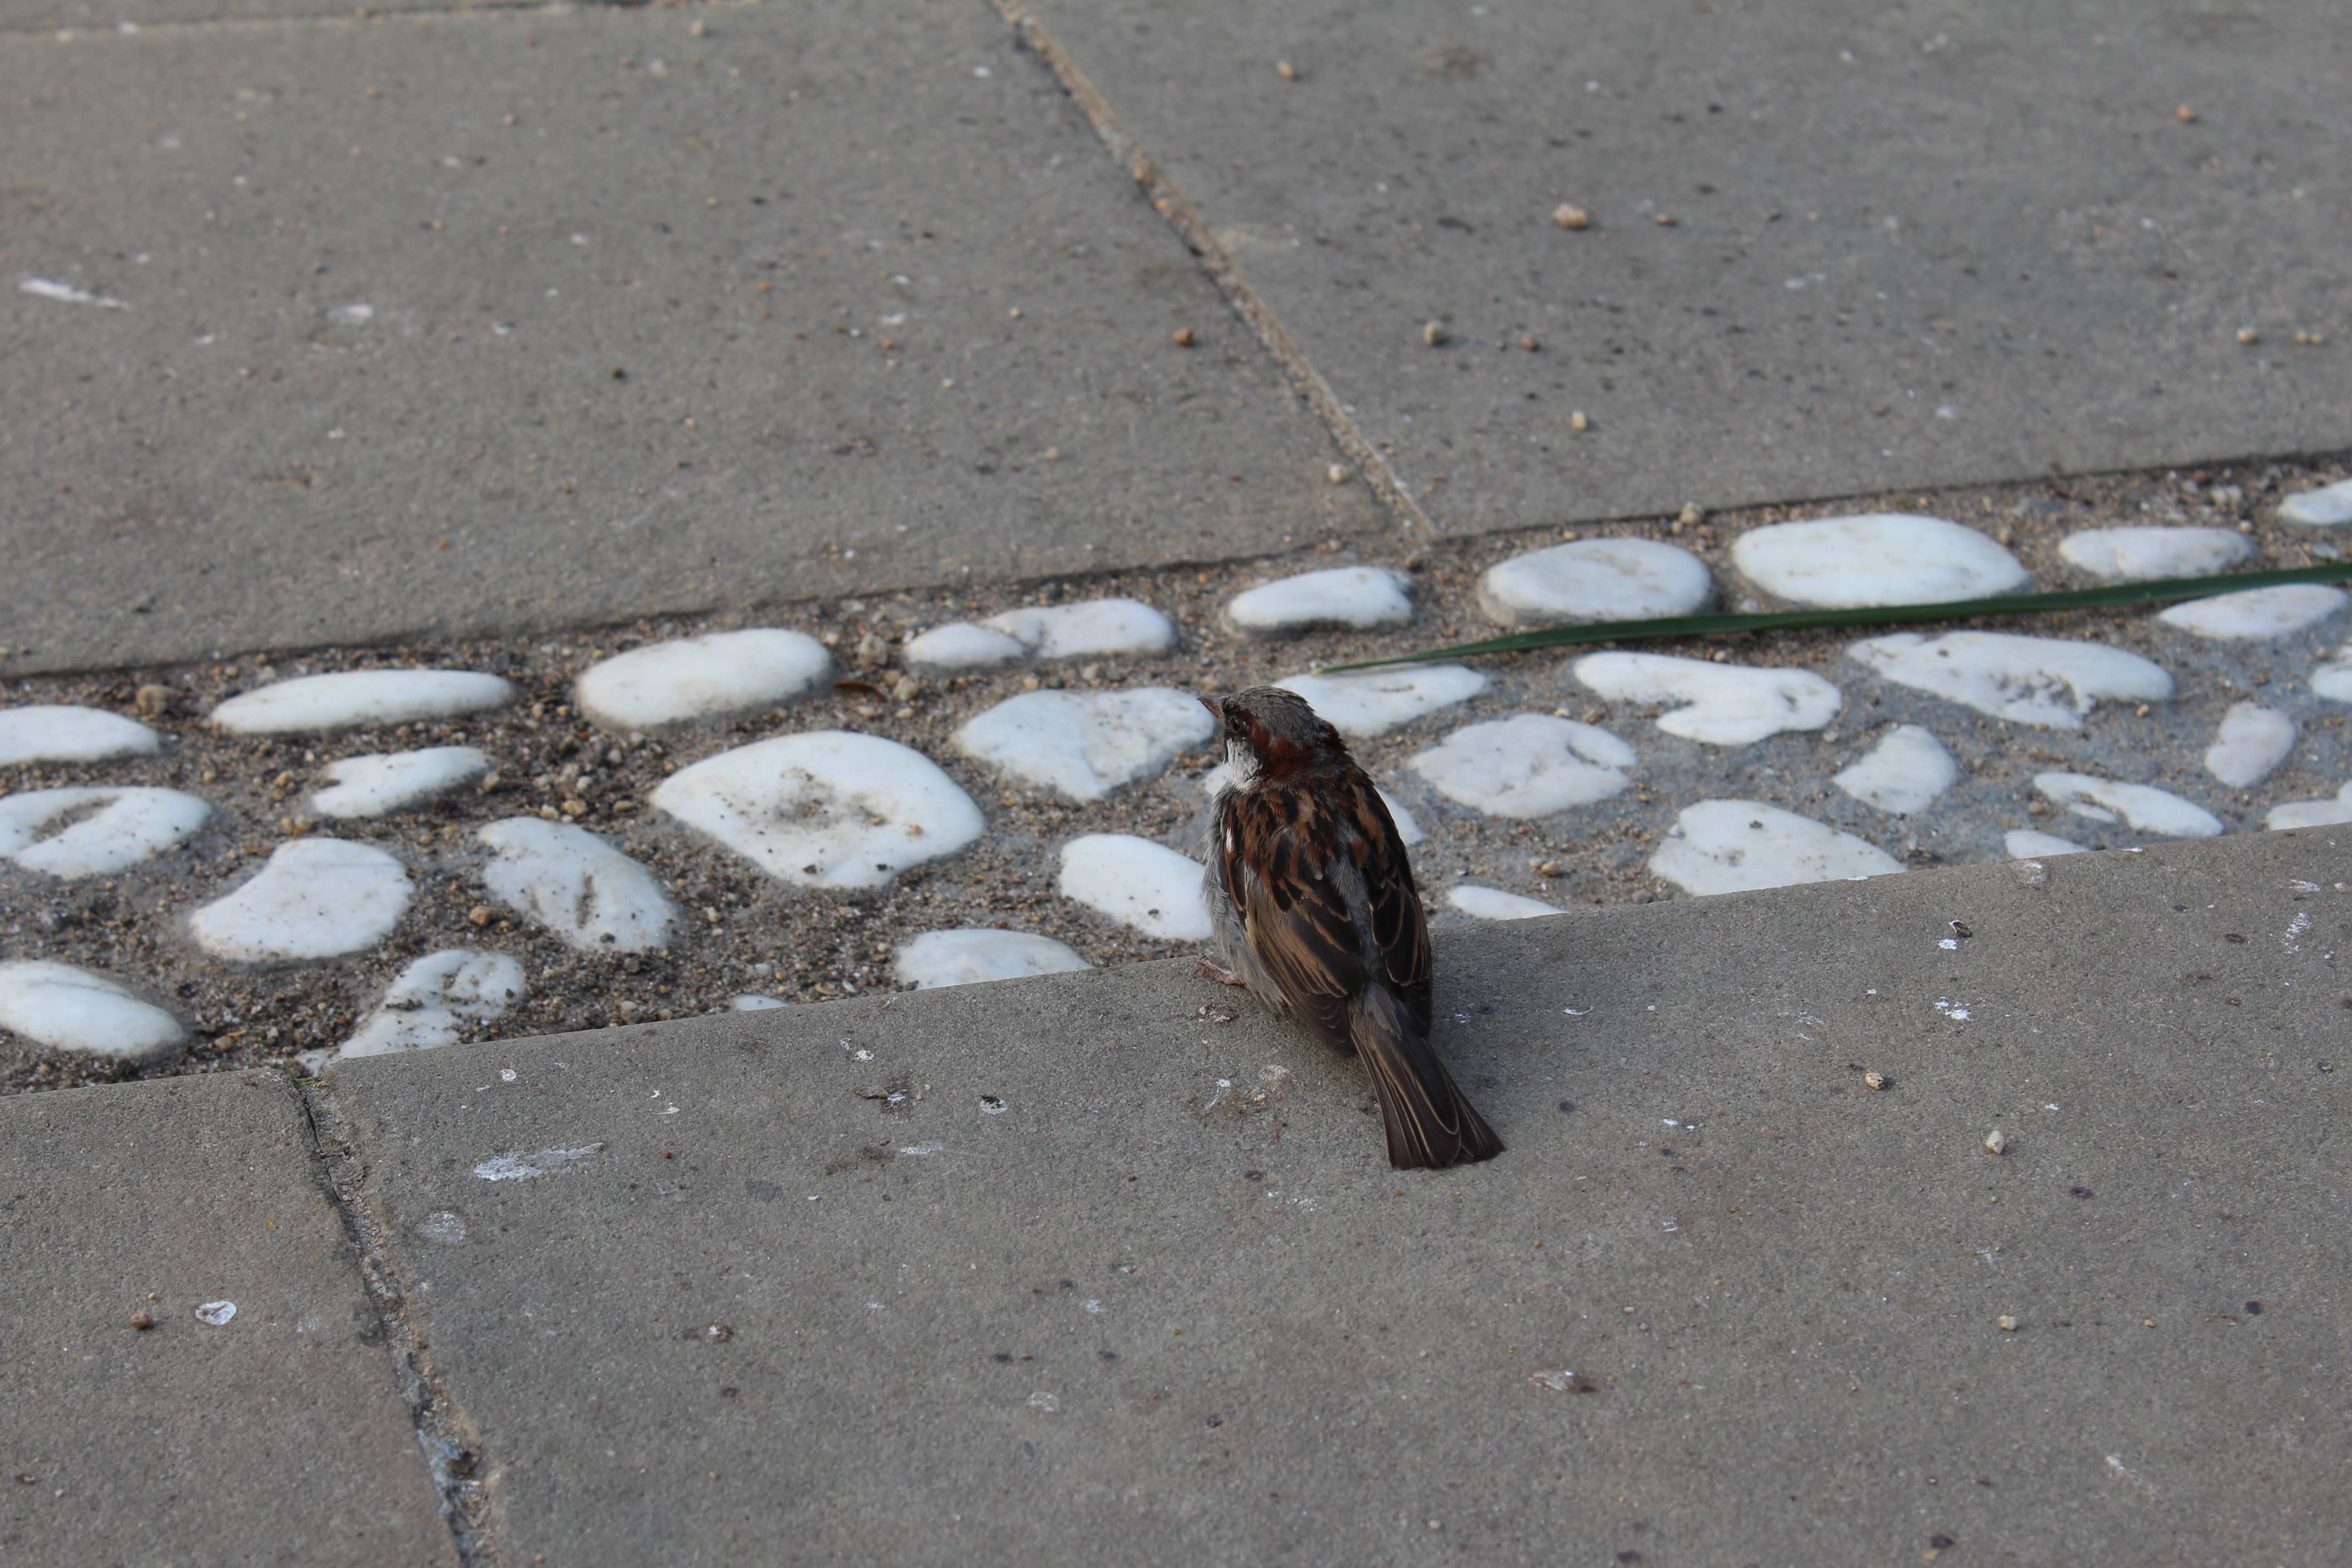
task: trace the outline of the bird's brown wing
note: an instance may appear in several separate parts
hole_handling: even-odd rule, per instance
[[[1351,777],[1264,787],[1239,795],[1228,805],[1219,852],[1221,881],[1234,902],[1251,946],[1293,1010],[1321,1038],[1344,1053],[1354,1049],[1347,1017],[1349,1002],[1367,984],[1382,981],[1398,996],[1420,1034],[1429,1029],[1432,961],[1426,924],[1402,843],[1377,791],[1359,770]]]

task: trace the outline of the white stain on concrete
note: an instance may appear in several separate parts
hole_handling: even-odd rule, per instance
[[[37,277],[20,278],[17,286],[19,291],[61,303],[90,305],[105,309],[121,310],[129,308],[127,302],[118,298],[96,294],[71,285]]]
[[[577,1147],[552,1147],[531,1152],[510,1152],[495,1154],[474,1166],[472,1173],[478,1178],[489,1182],[533,1180],[554,1174],[575,1166],[601,1152],[605,1145],[601,1142]]]

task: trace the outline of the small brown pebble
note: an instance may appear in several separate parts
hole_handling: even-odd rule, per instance
[[[2018,1320],[2011,1315],[2002,1314],[1996,1319],[1996,1325],[2002,1332],[2015,1332],[2019,1327]]]
[[[1275,69],[1278,77],[1285,80],[1297,80],[1300,73],[1290,61],[1280,60],[1276,63]]]
[[[143,1331],[152,1330],[155,1325],[155,1319],[152,1313],[142,1309],[134,1312],[130,1319],[130,1324],[134,1330]]]
[[[2156,1321],[2152,1319],[2144,1319],[2142,1326],[2145,1328],[2154,1329],[2157,1325]]]
[[[171,694],[169,689],[160,684],[145,684],[137,688],[134,698],[135,706],[142,716],[153,717],[162,715],[167,708]]]
[[[2235,334],[2236,342],[2242,345],[2252,346],[2260,342],[2261,337],[2260,331],[2252,327],[2240,328]]]
[[[1436,347],[1447,341],[1447,333],[1442,323],[1435,320],[1425,322],[1422,330],[1422,340],[1426,346]]]
[[[1570,413],[1570,423],[1571,430],[1580,433],[1589,430],[1591,423],[1586,414],[1580,410],[1575,410]]]
[[[2176,108],[2175,114],[2176,121],[2185,124],[2196,122],[2200,118],[2199,112],[2192,107],[2184,103]]]
[[[1343,464],[1332,463],[1327,468],[1327,478],[1329,483],[1336,486],[1346,484],[1351,476],[1349,468]]]
[[[1695,503],[1685,503],[1681,509],[1677,521],[1684,526],[1696,527],[1704,521],[1705,515],[1703,509]]]
[[[1563,229],[1580,230],[1588,226],[1591,221],[1586,210],[1573,205],[1564,203],[1554,210],[1551,216],[1556,225]]]
[[[1891,1080],[1879,1072],[1872,1071],[1864,1073],[1864,1079],[1866,1087],[1874,1090],[1884,1090],[1888,1087]]]
[[[1654,216],[1654,221],[1656,226],[1670,227],[1678,226],[1678,221],[1674,216],[1661,214]]]
[[[1193,346],[1196,340],[1193,329],[1188,326],[1178,330],[1171,335],[1171,340],[1176,346],[1188,349]]]
[[[495,918],[495,912],[489,906],[478,904],[469,910],[467,918],[469,922],[478,928],[487,927]]]
[[[1531,335],[1523,335],[1518,341],[1520,348],[1524,351],[1532,353],[1538,351],[1541,346],[1540,341]]]

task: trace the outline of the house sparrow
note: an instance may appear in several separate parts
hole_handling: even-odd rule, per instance
[[[1381,1108],[1392,1166],[1437,1167],[1492,1158],[1505,1145],[1462,1094],[1430,1045],[1433,964],[1426,922],[1403,845],[1383,802],[1333,727],[1290,690],[1261,686],[1219,700],[1201,699],[1218,721],[1229,777],[1215,794],[1206,883],[1219,965],[1203,960],[1202,972],[1228,984],[1245,985],[1276,1010],[1295,1016],[1330,1047],[1363,1058]]]

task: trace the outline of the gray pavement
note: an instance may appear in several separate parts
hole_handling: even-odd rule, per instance
[[[2336,1563],[2352,1549],[2338,1372],[2347,1351],[2342,966],[2352,855],[2337,828],[1696,900],[1445,933],[1439,947],[1441,1042],[1511,1150],[1492,1164],[1435,1175],[1389,1172],[1360,1071],[1175,963],[338,1064],[320,1089],[370,1171],[361,1197],[503,1500],[495,1540],[509,1561],[1182,1562],[1825,1563],[1915,1561]]]
[[[1877,5],[1457,5],[1063,4],[1006,5],[1034,14],[1241,289],[1279,323],[1441,527],[1483,529],[1953,483],[2336,447],[2352,429],[2339,256],[2352,244],[2352,129],[2340,110],[2352,43],[2331,0],[2235,9],[2003,3],[1937,10]],[[1591,226],[1566,231],[1550,216],[1564,202],[1586,210]]]
[[[6,269],[122,307],[11,289],[0,309],[0,480],[14,575],[0,672],[194,658],[231,650],[593,623],[919,582],[937,584],[1250,554],[1337,535],[1390,538],[1393,524],[1362,485],[1332,486],[1333,440],[1059,89],[984,5],[940,3],[880,14],[848,5],[471,12],[79,36],[0,35],[0,100],[16,107]]]
[[[455,1564],[458,1560],[343,1221],[326,1193],[301,1100],[282,1075],[257,1071],[0,1100],[0,1561],[26,1565],[285,1563]]]

